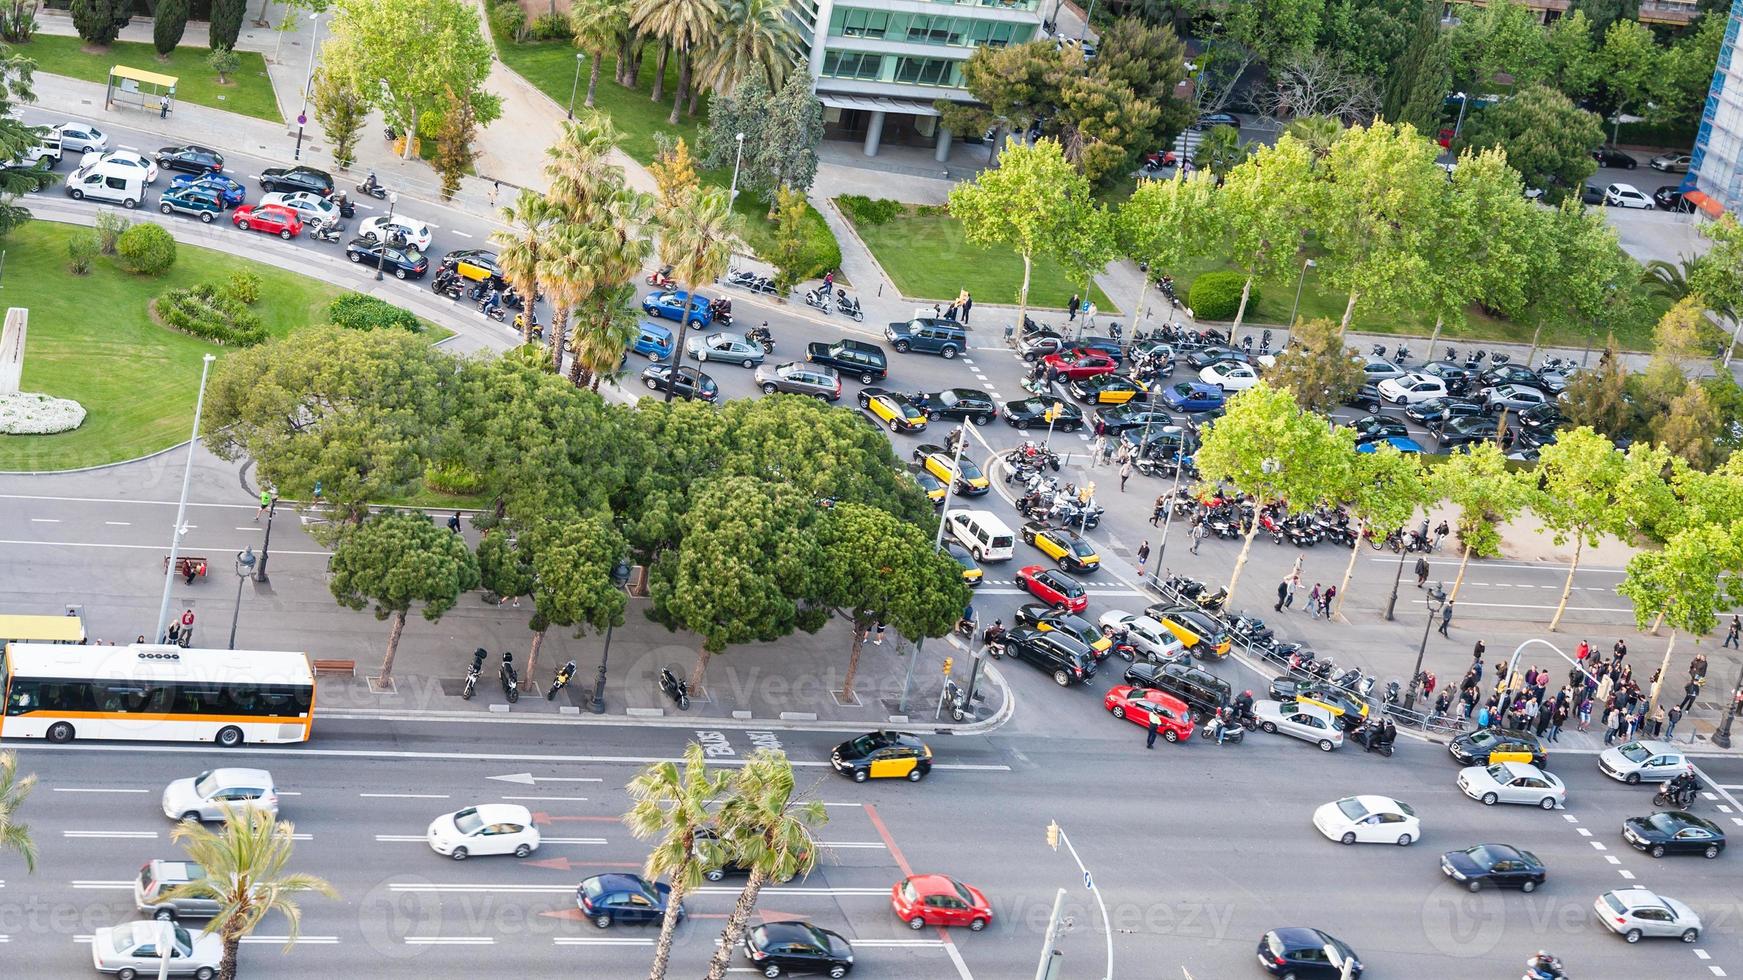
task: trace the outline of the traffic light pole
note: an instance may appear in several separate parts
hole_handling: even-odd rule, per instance
[[[1113,973],[1113,941],[1110,921],[1105,902],[1090,873],[1062,828],[1055,822],[1051,822],[1048,827],[1048,842],[1057,850],[1058,844],[1063,843],[1082,873],[1084,884],[1094,895],[1103,920],[1106,945],[1107,962],[1103,980],[1111,980]],[[1056,902],[1055,917],[1057,917],[1058,906]]]
[[[1054,966],[1061,954],[1054,948],[1058,935],[1062,907],[1066,894],[1066,889],[1058,889],[1047,928],[1045,932],[1042,952],[1034,980],[1050,980],[1054,975]]]

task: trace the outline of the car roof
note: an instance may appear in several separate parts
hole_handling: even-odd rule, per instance
[[[623,889],[640,891],[647,887],[647,883],[639,875],[621,872],[608,872],[593,876],[583,881],[593,881],[597,882],[602,892],[606,892]]]
[[[1271,930],[1272,934],[1286,946],[1291,949],[1308,948],[1318,948],[1325,945],[1327,936],[1318,929],[1306,927],[1286,927]]]
[[[225,767],[209,770],[209,776],[224,785],[271,785],[272,775],[265,769]]]
[[[1531,776],[1542,776],[1547,774],[1534,765],[1528,763],[1514,762],[1496,763],[1503,768],[1510,777]]]
[[[797,941],[814,942],[823,931],[808,922],[797,920],[785,920],[773,922],[766,922],[754,930],[761,933],[764,939],[782,942],[790,942]]]
[[[473,807],[480,819],[487,823],[511,822],[526,825],[532,823],[532,814],[528,808],[515,804],[480,804]]]
[[[1349,798],[1355,800],[1370,812],[1401,812],[1401,804],[1392,798],[1375,795],[1357,795]]]
[[[1631,184],[1618,182],[1609,185],[1610,189],[1617,192],[1641,194],[1638,188]]]
[[[1630,907],[1636,907],[1653,905],[1670,908],[1670,901],[1660,896],[1651,890],[1643,887],[1617,889],[1605,893]]]

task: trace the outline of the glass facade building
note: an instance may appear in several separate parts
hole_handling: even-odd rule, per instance
[[[1725,211],[1743,213],[1743,60],[1737,53],[1738,36],[1743,24],[1743,0],[1734,0],[1731,6],[1709,92],[1704,106],[1691,156],[1690,169],[1682,184],[1686,198],[1711,217]]]

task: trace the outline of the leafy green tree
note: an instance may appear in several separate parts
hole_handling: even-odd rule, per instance
[[[1314,181],[1315,163],[1310,147],[1285,133],[1273,146],[1263,146],[1228,174],[1218,194],[1216,205],[1226,231],[1229,260],[1247,277],[1230,335],[1238,334],[1254,285],[1277,281],[1301,268],[1299,256],[1313,208],[1305,191]]]
[[[158,0],[153,16],[153,44],[161,60],[166,60],[179,44],[185,32],[189,11],[189,0]]]
[[[815,180],[818,164],[816,149],[823,136],[822,105],[811,91],[809,77],[803,73],[793,73],[769,101],[766,119],[758,134],[758,144],[747,147],[752,169],[763,173],[763,179],[752,183],[770,204],[769,219],[774,219],[780,188],[787,187],[804,192],[809,190]]]
[[[217,831],[192,820],[181,821],[171,833],[171,840],[182,844],[190,862],[206,871],[204,876],[167,890],[165,899],[201,898],[216,903],[219,911],[210,918],[203,932],[220,935],[223,951],[217,975],[220,980],[235,980],[240,943],[271,913],[280,913],[286,922],[286,953],[294,946],[300,933],[301,907],[295,895],[312,892],[337,900],[340,894],[325,880],[311,874],[287,871],[292,857],[294,825],[253,808],[237,811],[224,803],[224,822]]]
[[[1061,87],[1061,111],[1058,133],[1067,158],[1074,162],[1091,182],[1099,184],[1130,171],[1139,153],[1148,147],[1160,127],[1160,112],[1153,103],[1139,98],[1125,81],[1092,74],[1068,77]]]
[[[315,119],[328,139],[335,163],[341,170],[348,169],[355,160],[356,148],[367,118],[368,107],[365,99],[351,84],[350,76],[321,68],[316,71],[313,79],[312,102]]]
[[[1518,310],[1523,307],[1541,246],[1538,239],[1544,223],[1540,207],[1523,197],[1520,180],[1502,151],[1464,152],[1442,193],[1443,202],[1433,215],[1435,233],[1427,240],[1431,272],[1423,284],[1427,307],[1437,316],[1429,347],[1432,352],[1447,321],[1462,325],[1473,302],[1480,301],[1492,309]]]
[[[1640,4],[1638,0],[1573,0],[1573,12],[1582,16],[1589,16],[1594,28],[1601,33],[1619,19],[1637,19]]]
[[[1709,309],[1727,312],[1735,320],[1737,311],[1743,310],[1743,229],[1734,215],[1727,213],[1716,220],[1700,225],[1701,233],[1712,241],[1711,249],[1688,275],[1688,289],[1703,300]],[[1729,345],[1725,357],[1728,365],[1731,354]]]
[[[1269,64],[1280,63],[1292,56],[1311,51],[1320,32],[1325,9],[1325,0],[1254,0],[1230,6],[1222,17],[1222,27],[1229,37],[1254,53],[1260,60]]]
[[[247,0],[212,0],[210,17],[208,25],[208,47],[213,50],[234,48],[246,13]]]
[[[1603,536],[1624,536],[1629,529],[1628,503],[1639,489],[1640,479],[1662,480],[1657,470],[1649,466],[1636,467],[1608,438],[1584,426],[1558,433],[1557,441],[1542,448],[1538,467],[1539,487],[1530,507],[1550,530],[1556,544],[1562,545],[1572,538],[1577,546],[1549,630],[1555,632],[1563,615],[1584,548],[1598,545]]]
[[[740,166],[740,184],[750,188],[765,177],[764,172],[756,166],[758,147],[769,141],[765,132],[772,110],[773,93],[763,75],[752,74],[729,89],[717,89],[710,98],[708,123],[701,144],[701,165],[712,170]],[[736,135],[745,133],[744,152],[742,159]],[[743,163],[748,160],[752,166],[747,173]]]
[[[1578,372],[1569,380],[1559,408],[1570,425],[1588,427],[1615,440],[1626,436],[1633,430],[1636,420],[1635,411],[1627,396],[1627,372],[1617,352],[1615,341],[1610,337],[1594,370]]]
[[[1622,115],[1631,109],[1649,110],[1650,105],[1662,97],[1665,87],[1666,52],[1657,45],[1650,28],[1634,20],[1616,20],[1605,30],[1603,43],[1597,54],[1606,100],[1614,122],[1612,141],[1617,138]]]
[[[1517,95],[1470,117],[1462,131],[1456,148],[1462,152],[1465,148],[1505,150],[1506,159],[1530,187],[1541,189],[1549,203],[1557,203],[1569,195],[1577,196],[1580,187],[1597,169],[1591,151],[1604,141],[1598,116],[1578,107],[1561,93],[1541,84],[1523,88]]]
[[[105,47],[114,41],[122,28],[127,27],[131,17],[131,0],[72,0],[70,11],[76,33],[90,46]]]
[[[1350,446],[1344,480],[1336,496],[1349,506],[1351,514],[1360,524],[1339,589],[1336,612],[1341,613],[1358,556],[1364,544],[1364,537],[1371,533],[1378,539],[1402,529],[1417,511],[1429,502],[1429,487],[1425,473],[1415,456],[1401,453],[1389,445],[1382,445],[1373,453],[1358,453]],[[1341,441],[1353,438],[1353,433],[1340,429]]]
[[[1188,176],[1178,173],[1170,180],[1144,180],[1114,214],[1114,230],[1120,254],[1157,274],[1179,268],[1192,258],[1206,254],[1226,237],[1217,203],[1215,183],[1213,176],[1202,171]],[[1143,322],[1145,303],[1152,275],[1145,275],[1131,317],[1134,324]]]
[[[1592,93],[1598,84],[1601,73],[1594,42],[1593,25],[1584,11],[1577,9],[1548,26],[1547,55],[1549,62],[1549,75],[1546,82],[1571,99],[1579,99]],[[1710,66],[1706,76],[1710,80]]]
[[[506,280],[522,296],[539,295],[538,273],[544,248],[555,233],[559,212],[542,194],[522,188],[514,202],[501,208],[501,222],[507,227],[491,232],[490,241],[500,247],[498,257]],[[523,342],[530,342],[530,323],[523,326]]]
[[[1163,24],[1148,24],[1136,17],[1124,16],[1101,28],[1091,69],[1099,77],[1125,83],[1138,99],[1156,108],[1155,126],[1132,144],[1137,149],[1165,145],[1168,138],[1193,122],[1194,107],[1175,96],[1176,89],[1187,77],[1185,46],[1173,27]]]
[[[388,682],[409,609],[420,602],[425,619],[435,622],[457,602],[460,595],[480,585],[479,563],[460,538],[420,514],[389,514],[377,516],[341,533],[329,563],[329,587],[336,600],[355,611],[373,603],[376,617],[391,622],[380,678]]]
[[[1343,134],[1346,128],[1341,120],[1333,116],[1321,115],[1297,116],[1289,122],[1283,132],[1306,145],[1311,151],[1315,161],[1323,160],[1330,152],[1332,146]]]
[[[1424,6],[1419,0],[1329,0],[1322,20],[1318,46],[1321,50],[1336,51],[1345,68],[1361,76],[1387,81],[1397,71],[1418,31]],[[1437,28],[1439,9],[1437,5],[1435,12]]]
[[[1304,411],[1327,414],[1346,403],[1367,382],[1358,351],[1345,345],[1336,321],[1320,317],[1299,321],[1290,327],[1288,343],[1277,356],[1274,366],[1266,372],[1266,379],[1271,385],[1289,392]]]
[[[1656,630],[1661,622],[1672,627],[1658,676],[1666,678],[1677,631],[1685,631],[1698,638],[1716,627],[1718,611],[1734,608],[1743,597],[1736,592],[1737,571],[1743,570],[1743,544],[1736,524],[1701,524],[1688,526],[1671,537],[1660,551],[1642,550],[1629,560],[1618,594],[1632,601],[1637,628]],[[1648,715],[1656,708],[1663,680],[1651,688]]]
[[[1717,440],[1719,424],[1718,412],[1705,388],[1690,385],[1671,400],[1667,410],[1652,417],[1649,427],[1653,441],[1657,446],[1699,468],[1708,468],[1718,460]]]
[[[1515,516],[1528,502],[1528,488],[1519,476],[1509,470],[1501,451],[1491,442],[1472,445],[1468,452],[1454,454],[1434,471],[1431,485],[1436,494],[1460,509],[1455,529],[1462,546],[1459,568],[1448,601],[1456,600],[1470,557],[1474,554],[1488,555],[1497,552],[1500,540],[1497,526]]]
[[[652,764],[631,780],[626,788],[633,804],[623,817],[624,824],[637,839],[655,841],[642,870],[648,880],[666,879],[671,888],[648,980],[664,980],[682,899],[701,885],[705,869],[724,863],[723,845],[705,838],[697,839],[696,831],[714,827],[713,804],[725,793],[730,781],[726,774],[707,770],[701,746],[693,741],[686,745],[682,767],[669,761]]]
[[[240,69],[240,59],[233,49],[225,48],[215,48],[210,51],[206,59],[207,66],[217,75],[219,86],[230,84],[229,76],[233,75]]]
[[[40,144],[44,128],[24,124],[16,112],[18,105],[36,101],[33,89],[34,62],[6,45],[0,45],[0,159],[15,161]],[[15,203],[19,196],[46,186],[55,178],[44,168],[0,168],[0,239],[30,219],[32,213]]]
[[[1526,320],[1535,324],[1531,347],[1533,357],[1545,325],[1597,335],[1612,309],[1637,294],[1638,265],[1619,247],[1617,236],[1600,215],[1584,210],[1577,199],[1567,198],[1556,210],[1539,212],[1543,219],[1537,236],[1536,269],[1527,279],[1530,285],[1522,312]]]
[[[947,128],[960,133],[978,133],[995,127],[994,152],[1002,160],[1005,133],[1026,134],[1034,123],[1057,112],[1061,79],[1065,71],[1060,47],[1048,39],[1004,47],[978,46],[962,66],[963,87],[977,100],[979,106],[963,106],[945,101],[935,103]]]
[[[694,295],[696,285],[713,282],[725,273],[737,243],[742,239],[743,221],[731,208],[726,189],[716,187],[697,190],[689,194],[679,204],[658,215],[658,225],[663,237],[664,256],[673,266],[672,276],[682,285],[685,294]],[[681,357],[685,347],[684,340],[690,321],[687,316],[681,319],[674,347],[674,359]],[[673,390],[668,386],[664,400],[672,401]]]
[[[1327,251],[1324,278],[1349,295],[1340,326],[1346,333],[1359,301],[1364,300],[1383,311],[1400,312],[1421,304],[1429,276],[1429,237],[1446,182],[1445,174],[1435,163],[1440,148],[1410,127],[1378,122],[1370,126],[1351,128],[1334,146],[1322,166],[1326,176],[1314,185],[1318,238]]]
[[[1547,66],[1545,33],[1535,13],[1519,0],[1498,0],[1478,8],[1461,8],[1459,23],[1448,32],[1447,41],[1453,82],[1457,87],[1473,94],[1491,93],[1506,87],[1497,75],[1511,76],[1515,85],[1527,85],[1540,81]]]
[[[729,89],[751,75],[763,75],[771,89],[780,89],[800,62],[802,41],[794,22],[789,16],[787,0],[726,0],[721,4],[718,31],[711,41],[700,67],[700,82],[716,90]]]
[[[773,251],[765,257],[775,268],[774,282],[779,295],[786,295],[799,283],[799,274],[806,259],[807,247],[804,230],[809,211],[808,202],[801,191],[783,187],[777,190],[775,244]]]
[[[463,179],[476,157],[473,142],[477,135],[478,123],[471,103],[462,99],[451,87],[443,92],[440,118],[435,135],[436,143],[435,165],[440,177],[439,192],[443,201],[450,201],[460,188]]]
[[[1095,277],[1104,271],[1109,263],[1118,258],[1120,254],[1112,212],[1099,203],[1091,203],[1078,212],[1075,220],[1066,228],[1063,236],[1055,245],[1053,255],[1067,277],[1083,296],[1090,295]]]
[[[1658,117],[1673,125],[1696,126],[1702,113],[1723,42],[1727,19],[1721,12],[1709,12],[1696,20],[1689,31],[1675,40],[1665,55],[1663,103],[1658,108]]]
[[[28,825],[18,819],[19,810],[36,785],[37,777],[33,774],[19,776],[16,751],[8,750],[0,753],[0,850],[11,850],[23,859],[28,873],[34,873],[38,851],[34,837]]]
[[[610,575],[629,550],[616,529],[600,517],[572,517],[532,528],[528,563],[534,576],[530,592],[535,607],[531,625],[534,634],[530,643],[524,675],[529,685],[534,685],[537,660],[548,627],[576,628],[579,637],[588,626],[598,630],[622,624],[627,595]]]

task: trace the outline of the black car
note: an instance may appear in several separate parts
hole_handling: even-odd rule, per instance
[[[1163,664],[1151,662],[1135,662],[1126,668],[1122,677],[1122,683],[1136,687],[1151,689],[1159,689],[1159,682],[1163,672]]]
[[[1508,363],[1490,367],[1479,375],[1475,385],[1480,388],[1493,387],[1505,384],[1517,384],[1549,391],[1545,380],[1536,372],[1522,365]]]
[[[1537,435],[1551,433],[1558,429],[1565,420],[1555,405],[1547,402],[1513,413],[1511,424],[1515,424],[1525,431]]]
[[[1479,844],[1468,848],[1446,852],[1441,857],[1441,868],[1448,877],[1463,883],[1470,891],[1475,892],[1485,885],[1520,889],[1527,892],[1534,890],[1546,880],[1546,868],[1534,853],[1503,844]]]
[[[1044,631],[1030,627],[1017,627],[1007,632],[994,651],[997,656],[1010,655],[1051,674],[1058,685],[1064,687],[1087,681],[1092,678],[1097,668],[1097,660],[1089,647],[1072,636],[1059,630]]]
[[[1200,116],[1195,125],[1199,129],[1206,129],[1217,126],[1232,126],[1238,128],[1241,124],[1240,118],[1235,114],[1228,112],[1215,112]]]
[[[346,244],[346,254],[349,261],[378,267],[400,279],[422,278],[428,271],[428,257],[414,249],[359,237]]]
[[[987,425],[998,415],[997,407],[990,396],[980,390],[965,388],[952,388],[933,393],[924,393],[921,397],[921,407],[928,419],[940,418],[967,419],[978,425]]]
[[[1250,363],[1250,356],[1242,350],[1224,345],[1210,345],[1191,352],[1187,358],[1188,365],[1195,371],[1200,371],[1214,363],[1229,361],[1243,363]]]
[[[874,344],[848,339],[844,339],[831,344],[812,342],[807,345],[807,360],[813,363],[835,368],[844,376],[858,378],[862,384],[870,384],[885,377],[887,373],[887,357],[882,348]]]
[[[1595,149],[1592,153],[1592,157],[1600,167],[1611,167],[1632,170],[1638,166],[1638,161],[1627,153],[1615,148],[1606,146]]]
[[[1141,430],[1146,426],[1157,428],[1176,425],[1174,418],[1164,410],[1151,406],[1147,403],[1130,402],[1126,404],[1098,409],[1093,416],[1109,432],[1118,434],[1135,429]]]
[[[1583,204],[1590,206],[1607,206],[1608,198],[1604,190],[1594,185],[1583,185],[1580,195],[1580,199]]]
[[[1348,978],[1360,977],[1363,968],[1354,950],[1342,941],[1319,929],[1300,927],[1272,929],[1259,939],[1256,955],[1261,966],[1274,976],[1293,977],[1299,980],[1337,980],[1346,976],[1345,969],[1348,964]]]
[[[1417,369],[1418,373],[1426,374],[1440,379],[1446,384],[1449,395],[1461,395],[1470,390],[1479,372],[1474,369],[1465,367],[1451,361],[1442,360],[1427,362]]]
[[[655,362],[641,371],[641,377],[646,388],[652,391],[663,392],[671,388],[675,396],[712,402],[716,401],[719,395],[717,384],[710,376],[692,367],[681,367],[676,369],[676,379],[673,378],[673,367]]]
[[[1660,811],[1649,816],[1628,818],[1623,825],[1623,837],[1631,846],[1656,858],[1669,854],[1699,854],[1709,859],[1716,858],[1726,847],[1726,833],[1713,822],[1685,811]]]
[[[755,970],[771,977],[792,973],[826,975],[833,978],[845,977],[851,970],[854,962],[852,947],[846,939],[834,932],[814,926],[805,921],[775,921],[754,927],[746,933],[744,941],[746,955]]]
[[[1482,416],[1487,414],[1487,407],[1482,402],[1462,397],[1444,397],[1431,399],[1408,406],[1403,413],[1407,418],[1432,430],[1455,418]]]
[[[592,876],[582,881],[576,889],[576,903],[584,916],[600,928],[607,928],[615,922],[658,923],[663,919],[671,890],[666,883],[650,883],[639,875],[631,873],[608,873]],[[680,920],[686,915],[681,902],[677,914]]]
[[[1002,409],[1002,415],[1008,423],[1020,430],[1035,428],[1047,428],[1050,424],[1045,414],[1057,403],[1062,409],[1052,424],[1055,429],[1065,432],[1073,432],[1083,427],[1084,419],[1081,409],[1072,404],[1054,399],[1036,397],[1017,401],[1006,402]]]
[[[1369,413],[1376,413],[1382,410],[1385,401],[1378,391],[1377,383],[1365,383],[1352,395],[1345,402],[1346,406],[1354,407]]]
[[[223,170],[224,157],[216,150],[196,145],[184,145],[177,147],[165,147],[156,152],[155,159],[159,168],[197,174]]]
[[[1322,706],[1334,715],[1339,728],[1346,732],[1355,730],[1363,725],[1368,713],[1366,705],[1351,692],[1326,681],[1315,680],[1296,683],[1292,699],[1308,701]],[[1287,678],[1279,678],[1272,683],[1272,691],[1280,693],[1288,687],[1281,683]]]
[[[324,197],[332,194],[335,189],[335,184],[330,174],[311,167],[300,166],[289,168],[265,168],[259,177],[262,188],[269,192],[293,192],[302,191],[315,193]]]
[[[880,730],[867,733],[839,744],[831,752],[831,765],[838,772],[860,782],[873,778],[904,778],[917,783],[930,772],[932,758],[930,749],[914,734],[889,730]]]
[[[1660,209],[1682,213],[1691,213],[1695,210],[1693,204],[1687,201],[1682,190],[1679,185],[1665,185],[1658,188],[1653,192],[1652,197],[1655,203]]]
[[[1377,441],[1398,437],[1408,437],[1408,429],[1403,423],[1391,418],[1370,414],[1347,423],[1356,433],[1358,443]]]
[[[1173,695],[1186,703],[1196,716],[1206,718],[1234,701],[1233,688],[1225,681],[1210,672],[1183,662],[1161,664],[1153,681],[1145,686]]]
[[[1486,766],[1492,762],[1513,761],[1526,762],[1543,769],[1546,765],[1546,754],[1540,739],[1528,731],[1505,729],[1482,729],[1457,736],[1449,744],[1449,754],[1463,766]]]
[[[1443,449],[1454,449],[1477,443],[1494,440],[1498,431],[1498,419],[1487,416],[1455,417],[1444,423],[1436,433],[1437,446]]]

